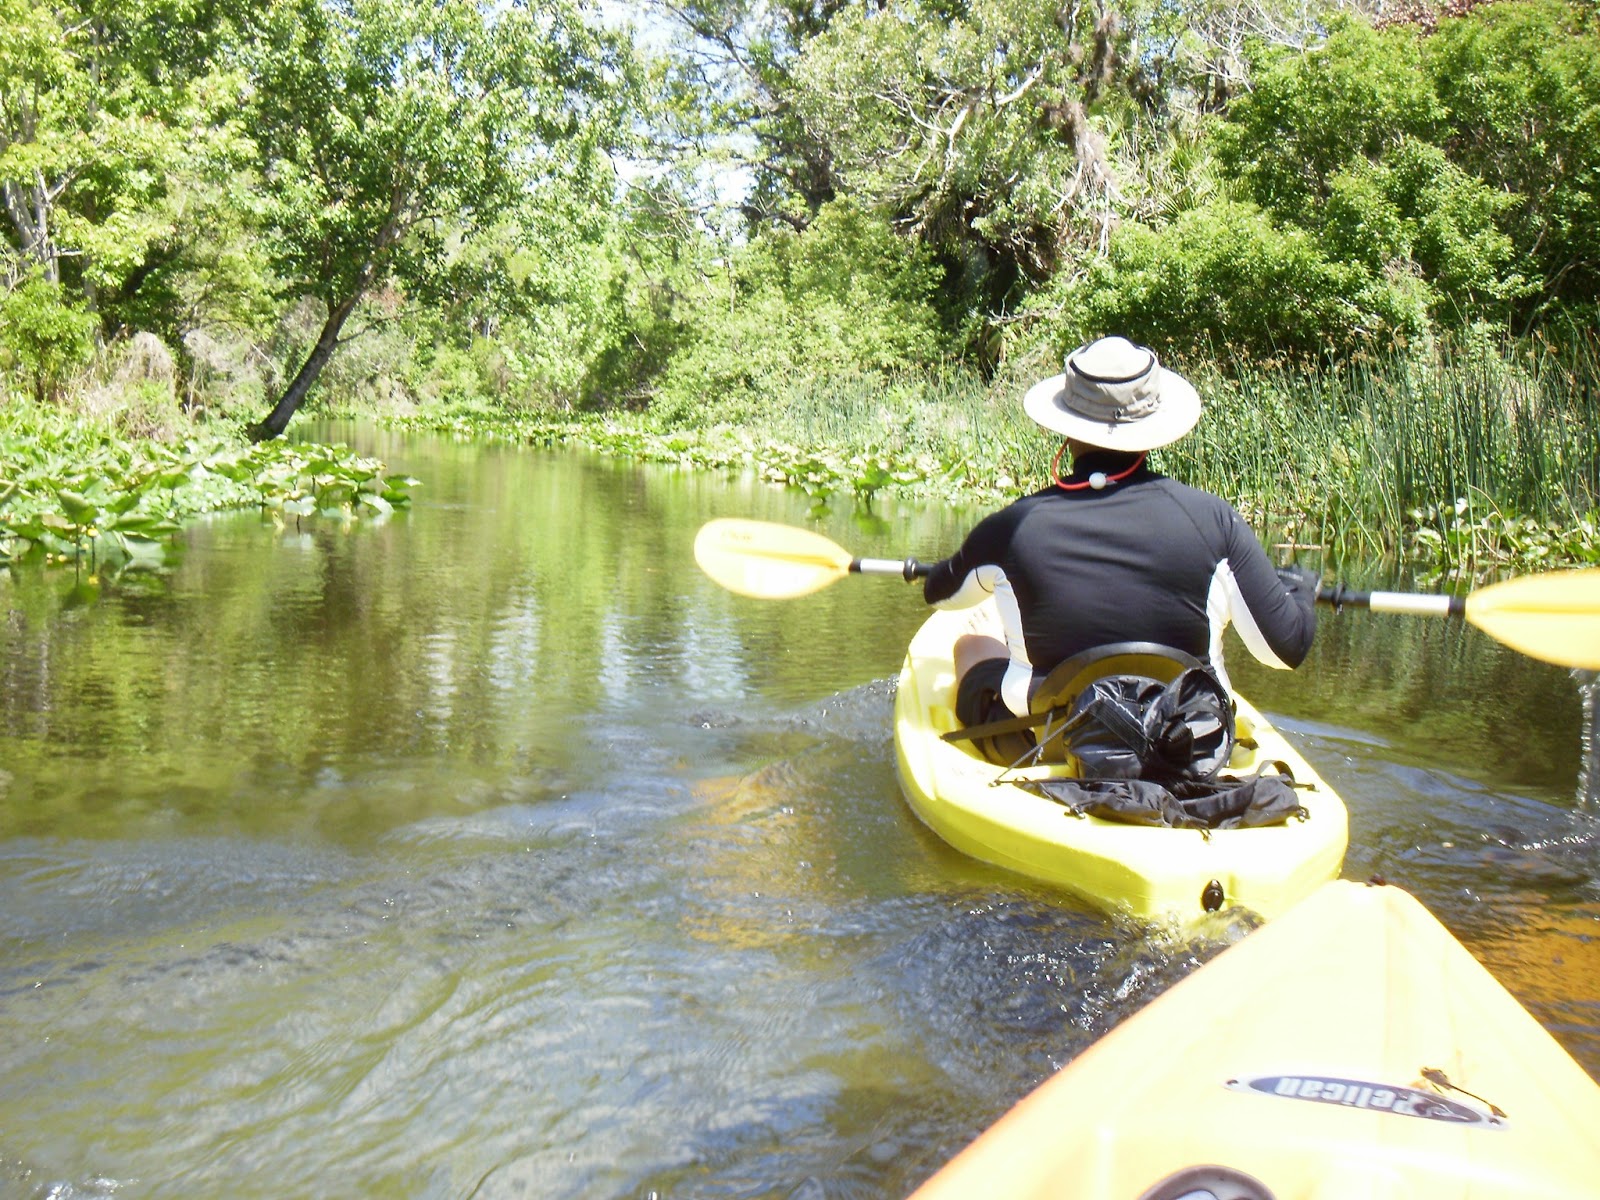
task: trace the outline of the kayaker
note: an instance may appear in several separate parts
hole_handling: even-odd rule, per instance
[[[1191,430],[1201,415],[1201,400],[1190,382],[1162,367],[1153,351],[1121,337],[1104,337],[1068,354],[1064,372],[1037,383],[1024,395],[1024,410],[1038,425],[1066,439],[1054,462],[1052,484],[981,520],[954,555],[934,565],[925,582],[926,601],[945,609],[972,606],[993,595],[999,628],[978,623],[955,643],[958,719],[970,726],[1029,712],[1031,690],[1054,666],[1076,653],[1113,642],[1151,640],[1204,660],[1227,687],[1222,658],[1223,631],[1231,622],[1253,655],[1268,666],[1291,669],[1303,660],[1313,640],[1317,575],[1303,568],[1275,569],[1250,527],[1226,500],[1158,474],[1146,463],[1147,452],[1176,441]],[[1071,454],[1071,473],[1060,476],[1062,454]]]

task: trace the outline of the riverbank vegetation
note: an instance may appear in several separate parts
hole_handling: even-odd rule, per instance
[[[184,520],[214,511],[255,507],[282,529],[314,517],[347,523],[358,517],[381,518],[410,502],[411,477],[389,477],[379,461],[355,454],[349,447],[275,441],[253,445],[214,431],[190,432],[171,438],[129,438],[115,420],[5,406],[0,409],[0,459],[8,476],[0,485],[0,566],[31,558],[112,573],[161,565],[168,538]]]
[[[204,463],[235,450],[259,475],[291,472],[267,450],[304,404],[505,438],[582,441],[616,453],[761,473],[828,503],[863,503],[888,490],[989,503],[1047,482],[1052,447],[1021,416],[1017,396],[1084,338],[1115,331],[1148,343],[1201,386],[1209,411],[1197,434],[1159,455],[1161,468],[1233,499],[1276,545],[1321,548],[1324,559],[1402,557],[1456,572],[1600,561],[1600,117],[1600,24],[1578,0],[1117,3],[1063,7],[1018,0],[663,0],[629,7],[630,27],[577,0],[492,5],[381,0],[29,5],[0,0],[0,412],[0,511],[13,525],[73,519],[70,502],[103,477],[102,512],[138,462]],[[404,493],[359,463],[334,470],[354,497]],[[82,420],[121,456],[115,471],[60,433]],[[283,494],[291,505],[337,453],[320,449]],[[39,552],[82,546],[56,528]]]

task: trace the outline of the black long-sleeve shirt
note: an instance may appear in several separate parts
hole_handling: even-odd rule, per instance
[[[1026,714],[1031,685],[1072,654],[1115,641],[1155,641],[1207,660],[1226,686],[1221,635],[1231,622],[1254,656],[1271,667],[1297,667],[1309,650],[1315,629],[1314,595],[1286,588],[1250,527],[1227,502],[1142,467],[1102,490],[1048,487],[981,520],[954,555],[934,565],[925,582],[925,599],[942,607],[967,607],[993,594],[1011,654],[1001,696],[1014,714]],[[1083,482],[1093,470],[1114,474],[1132,463],[1132,457],[1102,453],[1081,455],[1068,482]]]

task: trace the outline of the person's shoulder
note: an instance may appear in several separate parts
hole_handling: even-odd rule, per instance
[[[1229,511],[1234,511],[1231,504],[1220,496],[1208,491],[1163,475],[1158,475],[1151,481],[1170,494],[1194,507],[1214,507]]]
[[[1244,524],[1243,518],[1230,502],[1212,492],[1160,475],[1153,482],[1181,505],[1193,517],[1208,515],[1225,529]]]
[[[969,548],[977,544],[992,545],[995,541],[1008,539],[1029,510],[1029,502],[1035,497],[1025,496],[1013,500],[1002,507],[991,511],[981,517],[969,532],[967,542]]]
[[[1035,492],[1015,498],[1003,507],[989,514],[986,520],[1013,521],[1019,519],[1048,501],[1054,496],[1062,494],[1053,486],[1048,486]]]
[[[1059,498],[1066,495],[1061,489],[1053,484],[1048,484],[1033,492],[1022,496],[1013,501],[1008,507],[1023,510],[1037,506],[1054,498]]]
[[[973,528],[969,536],[969,544],[975,543],[987,546],[992,553],[998,553],[998,546],[1011,540],[1050,499],[1050,492],[1058,489],[1048,488],[1013,500],[1001,508],[988,513]]]

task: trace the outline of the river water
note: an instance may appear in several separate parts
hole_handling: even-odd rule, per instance
[[[1249,927],[1237,919],[1188,937],[1106,921],[1048,890],[961,857],[921,828],[898,797],[889,713],[898,658],[923,614],[917,593],[895,580],[853,578],[803,600],[761,603],[721,593],[691,563],[693,532],[717,515],[807,523],[806,498],[754,482],[566,453],[337,430],[423,483],[413,509],[385,522],[276,528],[247,513],[190,526],[167,572],[89,582],[55,570],[0,578],[0,1197],[891,1197],[905,1194],[1039,1080]],[[1600,826],[1578,794],[1585,734],[1581,679],[1503,650],[1474,630],[1416,618],[1324,613],[1312,659],[1292,675],[1256,668],[1237,645],[1228,662],[1236,683],[1287,729],[1352,810],[1347,878],[1382,874],[1419,895],[1591,1072],[1600,1077]],[[950,549],[975,514],[881,504],[870,515],[842,506],[815,526],[863,555],[932,557]]]

